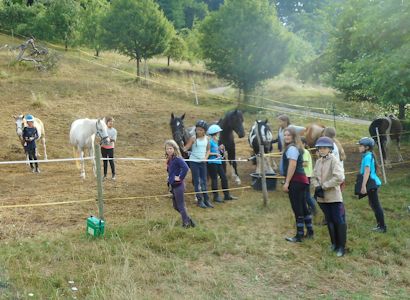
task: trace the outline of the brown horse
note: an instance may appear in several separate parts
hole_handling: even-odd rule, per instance
[[[327,136],[333,139],[333,140],[337,147],[339,153],[339,157],[342,162],[346,159],[346,155],[342,145],[338,140],[336,137],[336,132],[334,128],[332,127],[325,127],[325,126],[321,124],[317,124],[313,123],[313,124],[308,125],[303,133],[307,143],[308,144],[310,148],[314,148],[316,142],[319,137],[323,136]]]

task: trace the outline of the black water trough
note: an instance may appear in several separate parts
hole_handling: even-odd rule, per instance
[[[252,183],[251,184],[253,188],[253,189],[261,191],[262,189],[262,177],[260,173],[251,173],[250,175],[252,179]],[[272,191],[276,190],[277,180],[277,178],[266,178],[266,182],[267,188],[268,191]],[[276,173],[266,173],[266,175],[267,177],[272,176],[276,176]]]

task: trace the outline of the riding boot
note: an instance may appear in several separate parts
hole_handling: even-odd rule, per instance
[[[286,241],[294,243],[301,242],[302,242],[302,238],[304,237],[304,217],[302,216],[296,218],[296,227],[297,231],[295,236],[293,237],[285,237]]]
[[[219,196],[217,192],[214,192],[213,195],[213,201],[217,203],[223,203],[223,201],[220,196]]]
[[[335,224],[336,234],[336,239],[337,237],[336,243],[337,247],[336,251],[336,255],[339,257],[343,256],[345,254],[345,250],[347,235],[347,225],[345,224]]]
[[[207,208],[207,207],[204,202],[202,198],[198,197],[197,198],[197,206],[201,208]]]
[[[331,242],[331,248],[330,246],[331,251],[335,251],[336,249],[336,239],[335,224],[330,222],[328,222],[327,225]]]
[[[310,239],[314,237],[314,234],[312,220],[312,215],[308,215],[304,217],[304,221],[307,231],[306,238],[310,238]]]
[[[209,208],[214,208],[214,207],[211,203],[209,199],[205,199],[204,201],[204,205]]]
[[[229,200],[227,201],[232,200],[237,200],[238,198],[234,196],[233,196],[228,192],[230,191],[224,191],[224,200]]]

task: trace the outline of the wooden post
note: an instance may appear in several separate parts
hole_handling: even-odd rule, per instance
[[[380,140],[379,131],[377,127],[376,126],[376,131],[378,144],[379,152],[381,160],[382,172],[385,184],[386,182],[387,184],[387,179],[384,166],[384,158],[382,152]]]
[[[336,130],[336,110],[335,103],[332,103],[333,116],[334,122],[334,127]]]
[[[195,95],[195,101],[196,105],[199,105],[198,97],[196,89],[196,87],[193,77],[191,77],[192,83],[193,91]]]
[[[261,164],[260,168],[261,174],[260,172],[262,182],[263,202],[264,207],[268,206],[267,205],[268,196],[267,189],[266,179],[265,168],[264,145],[263,147],[259,131],[257,127],[257,136],[259,147],[259,153],[261,157]]]
[[[97,185],[97,196],[99,212],[99,218],[104,221],[104,210],[103,189],[102,183],[101,168],[101,152],[99,144],[96,143],[94,146],[95,154],[96,173]]]

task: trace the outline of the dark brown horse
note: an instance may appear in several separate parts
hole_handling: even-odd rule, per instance
[[[192,128],[185,128],[184,123],[183,121],[185,117],[185,113],[180,117],[175,116],[172,112],[171,115],[170,125],[173,138],[178,145],[180,149],[181,154],[183,158],[188,159],[188,153],[184,150],[184,146],[189,139],[194,133],[194,130],[192,133]]]
[[[369,128],[369,132],[375,141],[376,145],[378,145],[377,134],[376,129],[377,127],[380,137],[380,142],[382,155],[385,162],[387,166],[391,166],[388,151],[389,145],[392,139],[396,140],[397,151],[398,155],[398,161],[404,161],[400,153],[400,140],[403,129],[401,121],[393,115],[388,115],[388,116],[381,118],[376,119],[370,124]]]

